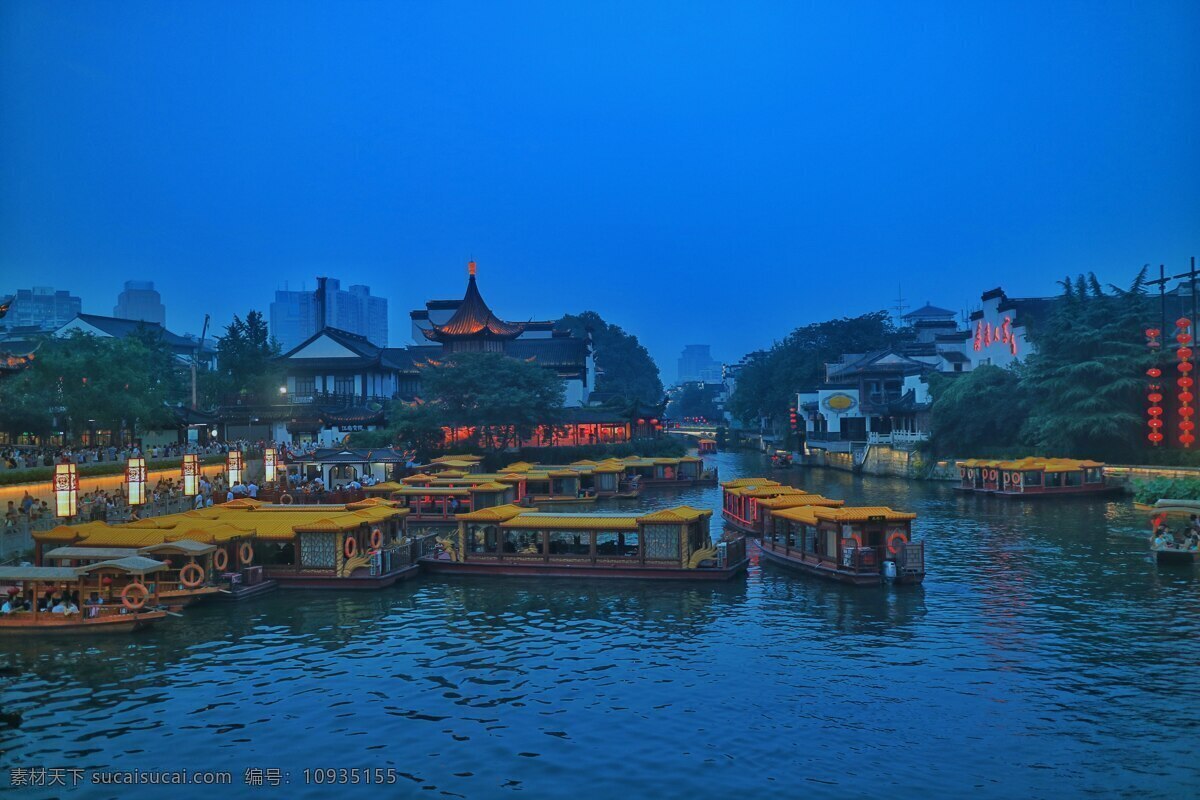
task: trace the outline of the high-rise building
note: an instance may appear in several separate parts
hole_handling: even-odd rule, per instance
[[[4,325],[9,328],[35,328],[45,330],[54,330],[71,321],[81,312],[81,299],[65,290],[56,290],[50,287],[34,287],[30,289],[20,289],[16,293],[8,314],[4,318]]]
[[[693,382],[718,383],[722,381],[722,365],[711,356],[710,345],[704,344],[685,345],[678,362],[678,374],[677,379],[679,383]]]
[[[166,312],[159,293],[154,288],[153,281],[143,281],[132,280],[124,282],[124,289],[118,296],[118,300],[113,312],[114,317],[122,319],[150,322],[165,327]]]
[[[375,345],[384,347],[388,346],[388,322],[387,299],[371,295],[369,286],[354,285],[342,290],[339,279],[317,278],[317,289],[310,291],[277,290],[270,308],[270,321],[271,333],[286,353],[326,327],[333,328],[362,336]]]

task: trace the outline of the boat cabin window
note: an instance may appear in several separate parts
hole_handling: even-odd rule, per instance
[[[1077,487],[1082,486],[1084,477],[1082,470],[1064,473],[1065,479],[1065,485],[1071,487]]]
[[[493,525],[486,526],[468,526],[465,546],[467,553],[484,553],[495,552],[497,528]]]
[[[711,541],[707,541],[698,522],[689,523],[688,529],[689,551],[694,552],[711,546]]]
[[[536,554],[540,552],[540,545],[541,537],[539,531],[515,530],[506,530],[503,536],[503,552],[507,553],[528,554]]]
[[[598,556],[638,557],[638,534],[634,532],[625,532],[623,533],[596,533],[596,551]]]
[[[586,556],[590,555],[590,533],[585,532],[561,531],[549,532],[549,554],[554,555],[569,555]]]
[[[824,530],[820,532],[820,546],[819,555],[831,559],[836,559],[838,547],[838,535],[837,531],[831,530]]]
[[[789,523],[786,527],[786,545],[790,548],[799,548],[803,546],[803,529],[802,525]]]
[[[680,556],[680,531],[678,525],[646,525],[642,531],[645,538],[645,556],[649,559],[659,559],[678,560]]]
[[[1045,475],[1045,488],[1059,488],[1063,486],[1063,473],[1055,472],[1047,472]]]
[[[1103,472],[1101,467],[1090,467],[1084,469],[1084,481],[1087,483],[1101,483],[1103,480]]]
[[[1032,470],[1022,472],[1022,479],[1023,485],[1027,487],[1032,486],[1042,486],[1042,472],[1039,470]]]
[[[818,532],[816,528],[805,524],[803,528],[804,544],[803,549],[808,552],[816,553],[818,545]]]

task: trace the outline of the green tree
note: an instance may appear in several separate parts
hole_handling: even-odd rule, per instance
[[[712,391],[703,384],[697,383],[688,383],[675,393],[667,408],[667,415],[676,420],[686,417],[702,417],[712,421],[722,420],[722,414],[715,404]]]
[[[933,400],[931,411],[931,439],[935,451],[942,454],[962,456],[982,455],[995,448],[1009,449],[1021,445],[1020,433],[1029,411],[1017,370],[982,364],[970,372],[957,374],[930,373],[928,380]]]
[[[913,333],[907,329],[896,329],[886,311],[879,311],[851,318],[845,318],[810,324],[793,330],[783,341],[777,342],[768,350],[751,353],[738,377],[737,387],[730,401],[730,411],[745,422],[761,416],[784,419],[798,389],[816,386],[824,380],[825,365],[846,353],[865,353],[910,341]]]
[[[5,381],[0,389],[0,417],[9,431],[45,434],[60,428],[74,441],[91,427],[135,436],[147,430],[173,425],[173,419],[169,405],[181,401],[185,392],[182,367],[157,330],[143,327],[123,339],[99,337],[89,333],[73,332],[67,337],[46,337],[38,347],[34,364],[12,381]]]
[[[659,404],[664,392],[658,367],[636,336],[628,333],[620,327],[606,322],[595,311],[585,311],[577,315],[567,315],[560,320],[560,326],[581,338],[591,333],[597,374],[594,392],[612,399],[615,405],[632,403],[650,405]]]
[[[382,435],[355,437],[355,443],[385,443],[415,448],[424,453],[437,448],[445,429],[470,431],[469,445],[479,449],[503,449],[529,437],[539,425],[556,423],[561,415],[564,392],[563,383],[552,370],[496,353],[461,353],[442,362],[424,367],[422,378],[423,396],[417,403],[394,403],[390,410],[388,427]]]
[[[236,314],[217,342],[217,369],[205,378],[205,399],[208,404],[215,405],[232,395],[256,397],[268,402],[277,396],[283,376],[282,367],[276,360],[280,353],[280,346],[270,335],[268,326],[261,312],[250,310],[244,320]]]
[[[1126,291],[1113,286],[1107,293],[1093,274],[1063,281],[1063,294],[1046,323],[1034,329],[1036,352],[1029,356],[1019,382],[1030,409],[1023,436],[1041,455],[1107,458],[1128,456],[1140,447],[1144,427],[1145,372],[1151,360],[1142,335],[1146,319],[1151,318],[1143,268]]]

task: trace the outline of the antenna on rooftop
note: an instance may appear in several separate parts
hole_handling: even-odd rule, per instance
[[[896,313],[895,315],[898,321],[902,321],[904,312],[908,307],[902,292],[902,288],[900,284],[897,285],[898,295],[896,299],[896,305],[892,307]]]

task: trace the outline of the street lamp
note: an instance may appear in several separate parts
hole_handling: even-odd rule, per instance
[[[232,486],[241,482],[241,475],[244,467],[242,455],[240,450],[233,449],[227,452],[227,462],[228,482]]]
[[[272,447],[264,448],[264,481],[267,483],[272,483],[276,481],[277,463],[278,454],[276,449]]]
[[[183,492],[186,497],[194,497],[198,492],[198,484],[200,473],[199,457],[195,454],[187,454],[183,455],[182,468]]]
[[[77,512],[78,478],[76,463],[60,463],[55,466],[54,484],[56,507],[56,515],[60,518],[69,519],[74,517]]]
[[[146,468],[145,459],[141,457],[128,458],[126,472],[127,494],[127,501],[130,506],[143,505],[146,501]]]

